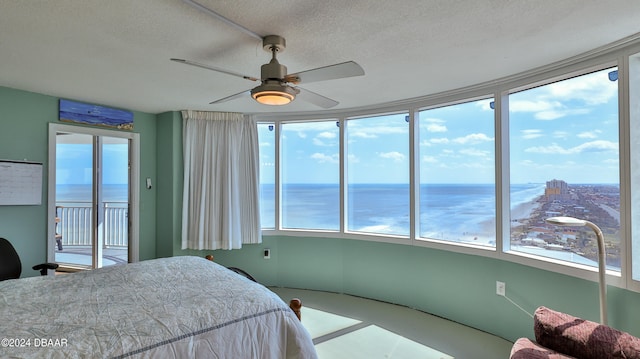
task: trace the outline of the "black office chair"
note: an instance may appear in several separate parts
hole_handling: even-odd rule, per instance
[[[22,269],[22,265],[18,254],[12,244],[4,238],[0,238],[0,281],[11,279],[16,279],[20,277]],[[47,270],[52,269],[52,270],[58,268],[58,264],[54,263],[43,263],[31,267],[35,270],[39,270],[42,275],[47,275]]]

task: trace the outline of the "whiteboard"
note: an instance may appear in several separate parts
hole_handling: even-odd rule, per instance
[[[42,205],[42,187],[43,165],[41,163],[40,163],[0,160],[0,205]]]

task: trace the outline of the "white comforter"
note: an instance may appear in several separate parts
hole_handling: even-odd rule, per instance
[[[126,358],[216,358],[220,359],[269,358],[317,358],[310,336],[286,304],[271,291],[207,260],[197,257],[172,257],[66,275],[29,278],[0,282],[0,358]]]

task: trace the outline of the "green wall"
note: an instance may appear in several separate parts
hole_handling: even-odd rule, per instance
[[[542,305],[595,321],[599,321],[598,283],[501,260],[414,246],[346,239],[275,236],[264,238],[263,245],[245,245],[242,250],[213,252],[216,262],[228,266],[236,266],[244,269],[265,285],[321,290],[350,294],[404,305],[456,321],[513,341],[522,336],[533,338],[533,319],[505,299],[495,294],[495,281],[506,282],[507,296],[530,313]],[[609,324],[640,337],[640,294],[610,286],[608,296]],[[271,260],[262,259],[262,248],[271,248]]]
[[[157,246],[157,257],[169,257],[179,250],[179,240],[181,232],[182,184],[183,180],[182,163],[182,119],[179,112],[168,112],[158,115],[157,124],[157,145],[156,152],[158,160],[157,183],[158,192],[162,194],[158,196],[156,210],[158,227]]]
[[[58,98],[4,87],[0,87],[0,159],[36,161],[43,163],[43,189],[42,206],[0,206],[0,236],[11,241],[21,258],[23,269],[22,277],[40,275],[30,267],[46,261],[47,212],[48,144],[48,123],[58,122]],[[140,157],[141,166],[140,201],[140,260],[156,258],[156,191],[146,189],[143,184],[146,177],[156,177],[156,115],[133,111],[135,132],[140,133],[141,150]]]

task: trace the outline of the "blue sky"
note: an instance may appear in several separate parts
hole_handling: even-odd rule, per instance
[[[511,164],[512,182],[522,183],[526,181],[540,182],[554,178],[564,180],[570,183],[619,183],[618,110],[617,81],[609,81],[608,76],[610,69],[519,93],[513,95],[510,105],[511,119]]]
[[[57,184],[92,184],[92,145],[88,144],[57,144],[56,180]],[[106,169],[103,173],[103,184],[128,184],[128,144],[105,144],[103,152],[103,162]]]
[[[509,129],[511,183],[543,183],[552,179],[562,179],[570,183],[618,183],[618,142],[617,81],[608,80],[610,69],[512,94],[509,98],[510,118]],[[495,174],[494,161],[495,136],[493,111],[490,106],[492,99],[477,101],[421,111],[419,115],[419,153],[420,177],[422,183],[493,183]],[[408,142],[409,124],[405,122],[406,113],[347,120],[347,175],[350,183],[408,183],[409,153]],[[283,178],[285,183],[337,183],[339,174],[339,129],[334,118],[312,123],[284,124],[282,133],[283,165]],[[263,128],[260,133],[262,173],[262,182],[273,183],[273,169],[274,133]]]

